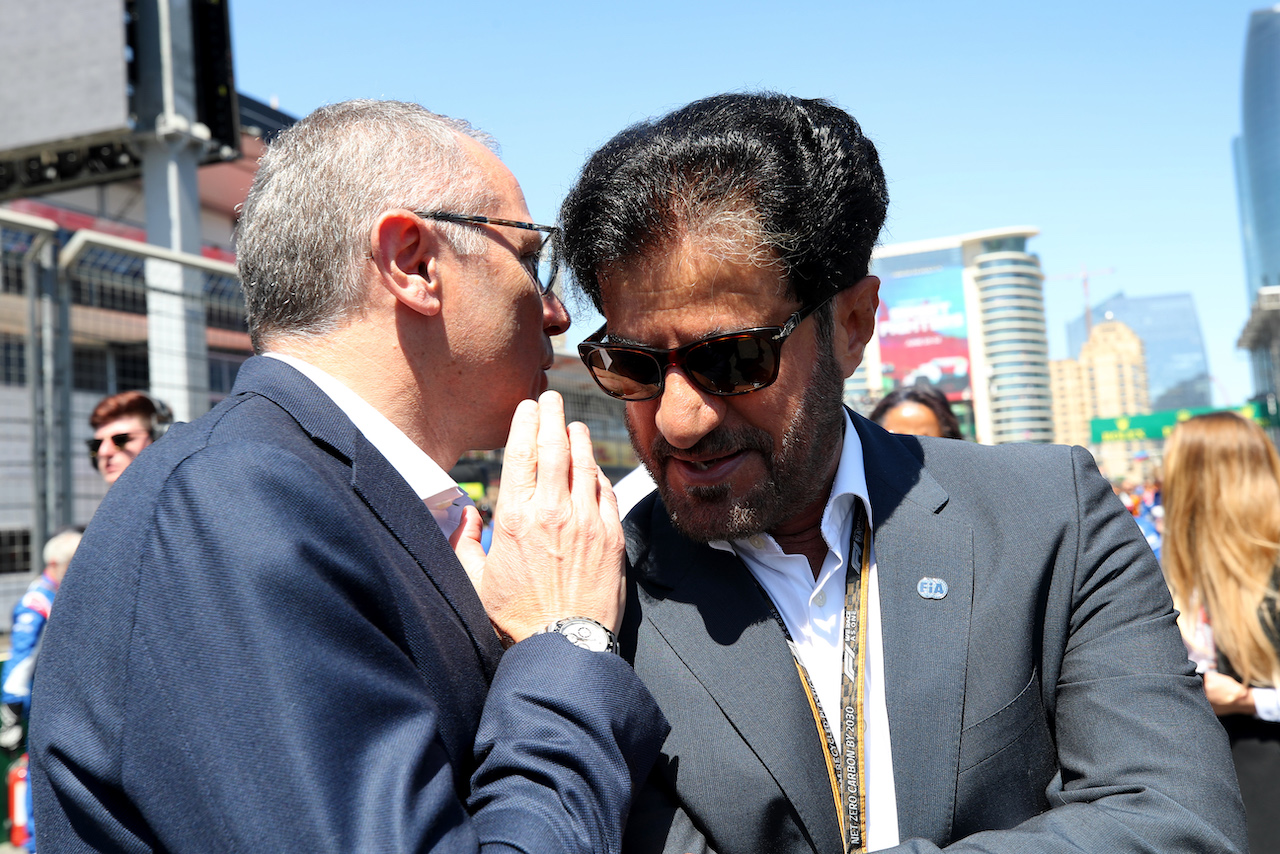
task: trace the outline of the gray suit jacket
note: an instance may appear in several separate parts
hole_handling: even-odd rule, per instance
[[[1187,661],[1166,587],[1149,548],[1084,449],[1061,446],[984,446],[893,435],[854,415],[863,447],[874,520],[892,759],[902,851],[1075,852],[1245,850],[1244,820],[1225,738]],[[632,579],[623,643],[672,725],[661,760],[629,820],[627,845],[634,852],[840,852],[842,848],[820,740],[784,638],[744,565],[735,556],[687,540],[674,530],[656,494],[635,507],[626,522]],[[943,578],[950,588],[943,600],[921,598],[916,583],[924,576]]]

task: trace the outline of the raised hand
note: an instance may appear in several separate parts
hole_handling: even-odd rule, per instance
[[[505,452],[501,491],[495,512],[492,544],[480,574],[479,593],[494,627],[505,640],[517,642],[545,628],[552,621],[571,616],[589,617],[617,632],[626,595],[623,573],[624,540],[615,497],[608,481],[595,463],[588,427],[578,422],[565,426],[563,402],[558,393],[546,391],[537,402],[525,401],[517,407]]]

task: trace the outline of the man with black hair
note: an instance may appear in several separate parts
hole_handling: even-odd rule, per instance
[[[842,389],[874,331],[879,281],[867,273],[888,201],[877,152],[853,118],[829,103],[768,93],[714,96],[621,132],[590,159],[561,209],[566,261],[608,323],[579,347],[600,388],[625,402],[632,444],[659,486],[626,519],[630,581],[622,644],[674,727],[628,823],[627,849],[637,852],[830,852],[853,850],[992,852],[1243,851],[1244,822],[1226,744],[1188,664],[1158,565],[1083,448],[996,446],[892,435],[842,407]]]

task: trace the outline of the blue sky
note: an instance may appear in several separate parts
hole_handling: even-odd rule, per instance
[[[1248,13],[1265,4],[1232,0],[1039,3],[910,1],[777,4],[756,2],[547,3],[290,0],[231,0],[237,88],[299,116],[325,103],[356,97],[400,98],[469,120],[498,138],[504,158],[522,183],[534,219],[550,222],[586,156],[625,125],[716,92],[766,88],[800,96],[830,98],[856,116],[879,149],[890,183],[891,207],[883,242],[907,241],[1012,225],[1037,225],[1042,233],[1029,244],[1044,264],[1051,358],[1066,356],[1065,323],[1084,311],[1078,271],[1113,269],[1090,280],[1095,303],[1120,290],[1131,296],[1190,292],[1198,307],[1218,403],[1241,403],[1252,391],[1246,357],[1234,346],[1247,315],[1230,143],[1239,130],[1240,78]],[[584,317],[575,332],[586,335],[595,327]]]

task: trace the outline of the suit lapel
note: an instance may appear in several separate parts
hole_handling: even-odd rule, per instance
[[[875,524],[874,542],[882,622],[886,692],[899,825],[902,838],[919,837],[940,841],[950,838],[957,778],[973,579],[973,531],[968,525],[947,520],[943,511],[949,497],[908,448],[922,454],[915,438],[892,437],[864,420],[854,416],[862,443]],[[948,588],[943,598],[926,598],[917,587],[921,579],[942,579]],[[924,591],[934,597],[937,587]]]
[[[411,555],[434,586],[453,609],[470,638],[487,680],[493,678],[502,650],[472,584],[430,513],[393,466],[370,444],[332,400],[294,368],[277,360],[257,357],[245,362],[237,377],[234,392],[258,393],[270,399],[290,414],[313,439],[350,461],[351,486],[375,515]]]
[[[693,543],[674,531],[661,504],[654,505],[651,551],[639,557],[645,617],[707,691],[778,784],[795,809],[817,852],[843,850],[825,763],[825,745],[813,721],[793,657],[765,599],[745,566],[732,554]]]
[[[413,557],[428,578],[458,616],[472,642],[487,680],[492,680],[503,651],[474,587],[430,513],[386,459],[360,436],[365,447],[359,450],[352,466],[352,487]]]

